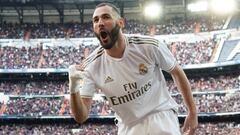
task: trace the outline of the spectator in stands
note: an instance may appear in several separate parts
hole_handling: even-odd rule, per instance
[[[81,123],[87,119],[90,109],[93,95],[95,91],[96,87],[101,89],[108,99],[114,110],[116,111],[118,123],[118,134],[130,135],[139,134],[162,134],[181,135],[177,116],[174,110],[178,106],[171,97],[167,89],[164,77],[160,69],[167,71],[171,74],[174,79],[177,86],[181,91],[189,112],[183,127],[183,131],[191,135],[195,133],[198,124],[196,108],[189,83],[185,74],[167,48],[165,44],[155,39],[149,37],[135,36],[130,36],[128,37],[122,34],[122,29],[124,25],[123,17],[122,19],[118,10],[114,5],[107,3],[102,3],[97,6],[93,15],[93,23],[94,31],[101,44],[102,45],[79,66],[74,65],[69,67],[69,79],[71,109],[76,120]],[[83,81],[83,87],[79,89],[80,83],[77,81]],[[154,131],[150,129],[154,127]]]

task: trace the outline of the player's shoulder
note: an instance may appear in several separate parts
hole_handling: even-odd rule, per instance
[[[98,60],[98,58],[100,58],[104,53],[104,48],[100,46],[98,47],[84,60],[83,59],[82,66],[85,68]]]
[[[150,45],[158,47],[161,42],[157,39],[153,37],[144,35],[127,35],[129,44],[133,44],[143,46],[141,45],[145,46]]]

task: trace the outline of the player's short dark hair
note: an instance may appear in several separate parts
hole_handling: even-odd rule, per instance
[[[113,4],[111,3],[101,3],[97,5],[96,5],[95,9],[100,7],[107,6],[112,7],[113,10],[120,16],[121,16],[120,13],[119,9]]]

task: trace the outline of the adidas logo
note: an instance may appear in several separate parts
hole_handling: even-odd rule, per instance
[[[109,76],[105,79],[105,83],[108,83],[113,81],[113,79]]]

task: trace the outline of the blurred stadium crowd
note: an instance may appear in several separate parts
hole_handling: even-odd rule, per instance
[[[23,38],[28,34],[32,39],[41,38],[70,38],[91,37],[95,37],[92,29],[92,22],[86,22],[82,24],[75,22],[71,22],[62,24],[56,23],[45,23],[41,24],[37,23],[22,23],[24,24],[3,22],[0,27],[0,39],[19,39]],[[172,19],[158,24],[155,27],[156,31],[155,35],[176,34],[190,33],[201,32],[206,32],[218,30],[222,29],[223,26],[227,18],[212,18],[210,19],[206,17],[198,17],[196,18],[189,18],[188,20],[184,20],[179,18]],[[150,35],[150,30],[148,25],[137,20],[126,20],[126,24],[125,26],[124,33],[129,34],[137,34]]]
[[[49,134],[56,135],[116,135],[117,133],[117,128],[115,125],[103,124],[86,124],[82,125],[72,124],[64,124],[38,125],[40,124],[32,125],[18,125],[12,124],[10,125],[1,125],[0,130],[0,134],[3,135],[17,135],[15,134],[22,135],[46,135],[44,134],[49,135]],[[238,135],[240,132],[239,125],[237,125],[233,123],[218,123],[214,124],[210,123],[205,123],[203,124],[199,124],[199,126],[196,133],[198,135]]]

